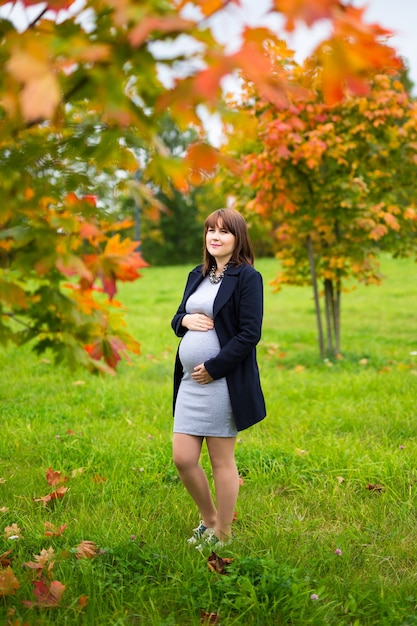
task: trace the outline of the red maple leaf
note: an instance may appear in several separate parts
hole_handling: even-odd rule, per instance
[[[51,582],[43,580],[33,580],[34,589],[33,589],[36,600],[34,601],[23,601],[24,605],[30,608],[36,607],[51,608],[58,606],[66,586],[56,580]]]
[[[205,625],[214,624],[218,624],[220,619],[220,618],[219,614],[212,612],[207,612],[201,609],[200,614],[200,619],[201,623]]]

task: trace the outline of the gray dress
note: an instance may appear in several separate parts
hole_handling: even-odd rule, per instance
[[[238,434],[233,418],[226,378],[217,379],[206,385],[202,385],[194,381],[191,377],[194,367],[217,355],[220,350],[220,346],[216,331],[212,329],[207,331],[194,331],[188,330],[182,339],[179,348],[179,355],[184,371],[176,401],[174,416],[174,432],[201,436],[234,437]],[[207,276],[186,302],[186,313],[203,313],[213,319],[213,303],[221,283],[212,285]]]

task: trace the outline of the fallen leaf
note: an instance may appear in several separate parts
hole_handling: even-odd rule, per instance
[[[101,477],[97,474],[96,473],[93,477],[93,482],[97,484],[99,484],[106,481],[107,479],[105,477]]]
[[[220,619],[220,617],[217,613],[211,612],[209,613],[201,609],[200,614],[200,620],[202,624],[218,624]]]
[[[37,607],[48,608],[52,608],[59,605],[62,595],[66,588],[63,584],[56,580],[51,582],[43,580],[33,580],[35,601],[24,601],[21,603],[30,608]]]
[[[25,562],[23,565],[29,569],[37,571],[38,578],[41,578],[46,568],[49,573],[53,569],[55,562],[53,559],[55,555],[54,554],[54,550],[51,546],[48,550],[43,549],[39,555],[35,555],[34,561]]]
[[[45,526],[45,533],[43,533],[47,536],[60,536],[67,528],[67,524],[64,524],[59,527],[57,527],[54,525],[46,521],[44,524]]]
[[[303,372],[305,370],[305,366],[301,365],[296,365],[293,369],[294,372],[299,373]]]
[[[87,606],[88,602],[88,597],[87,595],[83,595],[79,597],[77,608],[78,610],[82,610]]]
[[[308,454],[308,451],[304,450],[305,449],[296,448],[296,454],[299,456],[303,456]]]
[[[65,494],[68,490],[69,489],[65,487],[61,487],[51,493],[39,498],[33,498],[33,501],[37,502],[41,502],[44,507],[45,507],[49,504],[48,503],[56,499],[62,499]]]
[[[93,559],[97,554],[99,550],[97,544],[91,541],[86,540],[78,544],[76,548],[76,553],[75,555],[77,559]]]
[[[373,484],[369,483],[366,487],[366,489],[371,491],[380,492],[384,491],[384,486],[379,484]]]
[[[0,567],[3,568],[3,569],[8,567],[11,563],[11,559],[8,558],[8,557],[12,552],[12,550],[9,550],[0,555]]]
[[[54,486],[68,481],[68,477],[62,475],[62,472],[53,470],[52,467],[49,467],[46,472],[46,479],[49,485]]]
[[[22,537],[21,533],[22,531],[21,530],[16,523],[13,523],[13,524],[4,528],[4,539],[8,539],[12,537],[16,537],[20,538]]]
[[[209,569],[213,572],[220,574],[227,574],[226,567],[231,564],[234,559],[230,558],[222,558],[217,555],[213,550],[211,554],[207,560]]]
[[[9,565],[5,570],[0,571],[0,597],[6,596],[15,595],[16,591],[20,586],[18,581],[13,571]]]

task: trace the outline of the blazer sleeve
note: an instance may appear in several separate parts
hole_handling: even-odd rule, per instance
[[[235,323],[237,331],[223,346],[217,356],[207,360],[204,364],[207,370],[213,379],[222,378],[235,369],[243,359],[247,357],[256,346],[261,337],[263,313],[263,283],[261,274],[253,269],[243,275],[240,287],[240,294]],[[217,332],[220,333],[220,327]]]
[[[185,308],[186,302],[190,293],[189,289],[191,284],[195,279],[195,272],[197,268],[195,268],[188,276],[182,299],[178,309],[171,322],[171,326],[175,334],[179,337],[183,337],[186,333],[189,330],[182,325],[182,320],[186,314],[186,310]]]

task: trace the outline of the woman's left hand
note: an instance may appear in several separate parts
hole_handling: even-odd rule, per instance
[[[194,368],[194,370],[191,376],[194,381],[200,384],[207,384],[213,381],[213,379],[207,371],[203,363]]]

